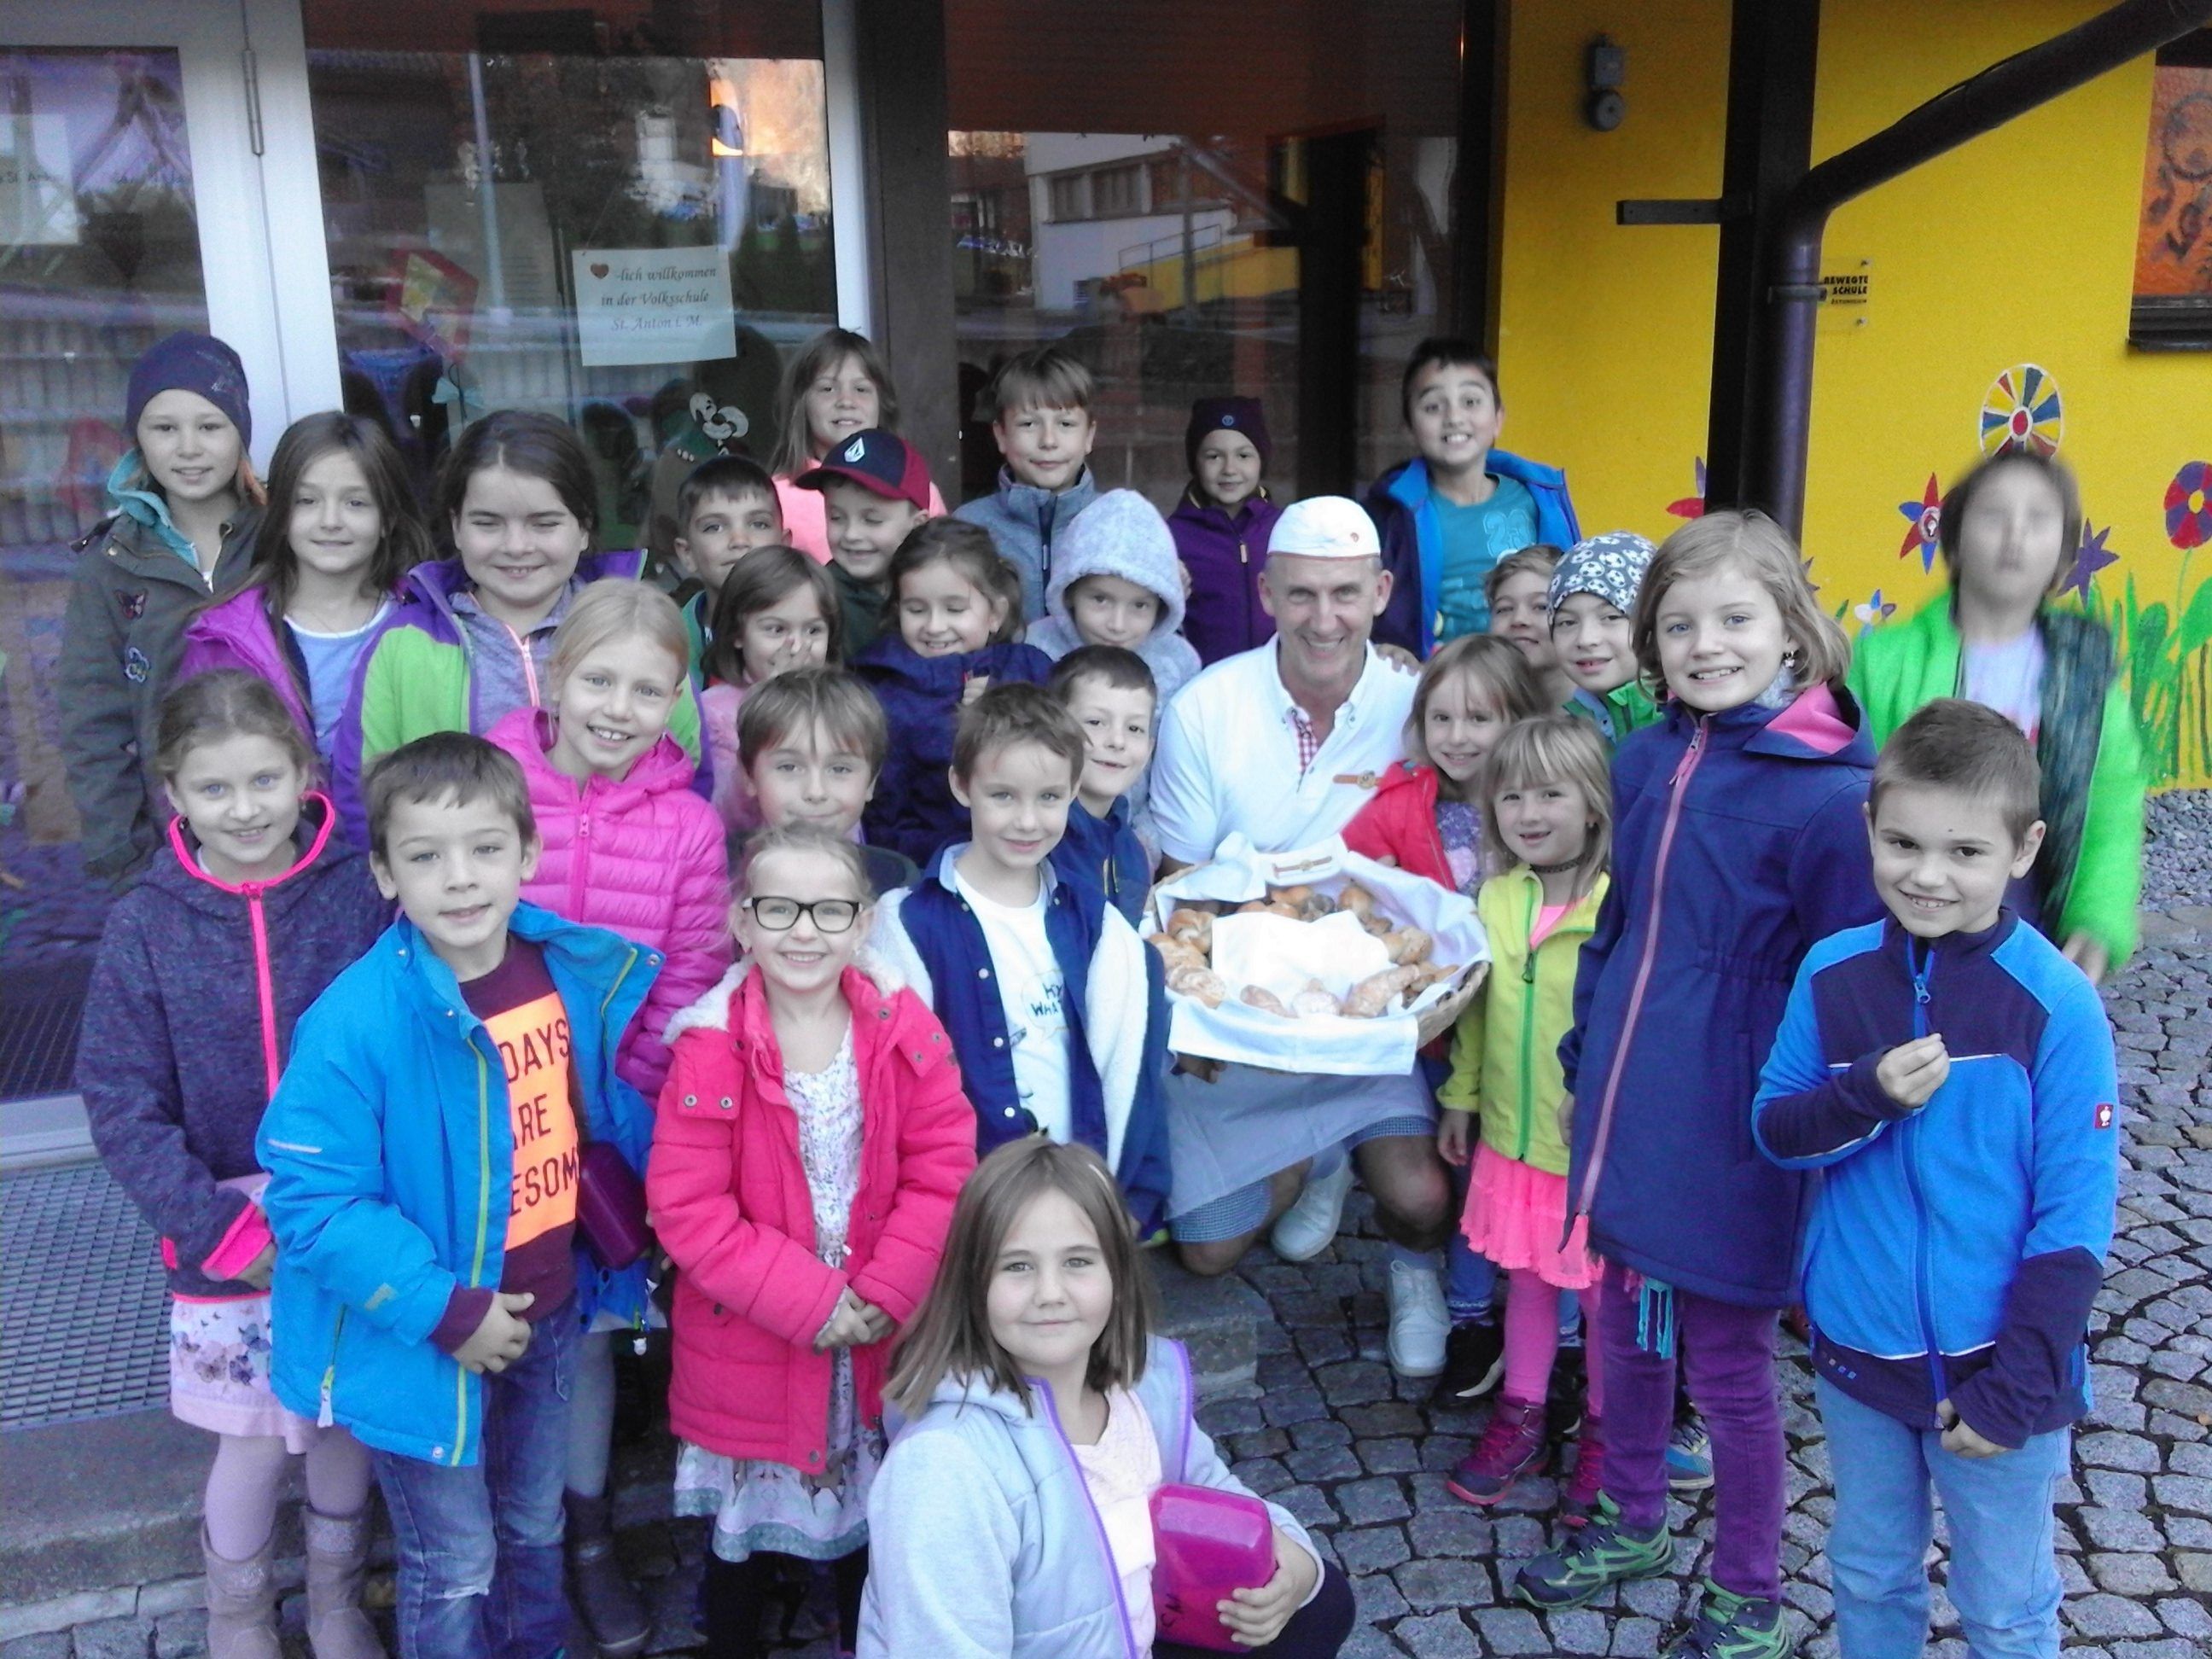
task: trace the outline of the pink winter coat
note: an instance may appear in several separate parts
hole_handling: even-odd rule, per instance
[[[621,782],[596,778],[583,785],[555,769],[547,757],[556,736],[551,714],[524,707],[495,723],[488,738],[515,757],[523,769],[543,848],[535,874],[524,886],[522,896],[569,921],[605,927],[665,956],[665,963],[617,1054],[617,1072],[648,1100],[657,1097],[669,1063],[662,1034],[671,1018],[715,982],[732,961],[727,860],[721,824],[712,806],[690,789],[694,765],[678,742],[665,734]]]
[[[727,831],[733,836],[745,835],[760,827],[762,821],[757,799],[742,764],[738,731],[739,714],[749,688],[717,681],[704,690],[700,698],[702,742],[713,764],[714,805]]]
[[[805,1472],[824,1468],[833,1357],[811,1346],[847,1287],[905,1326],[929,1290],[945,1244],[957,1190],[975,1164],[975,1121],[945,1030],[927,1006],[894,981],[849,968],[843,974],[863,1114],[860,1172],[842,1268],[830,1268],[817,1255],[812,1204],[767,1000],[758,976],[742,961],[706,996],[672,1021],[672,1065],[659,1101],[647,1186],[657,1238],[677,1265],[670,1425],[684,1440],[732,1458],[771,1460]],[[852,1349],[858,1408],[866,1422],[879,1421],[889,1343]]]

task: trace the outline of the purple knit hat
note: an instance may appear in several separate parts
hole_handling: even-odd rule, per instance
[[[1200,443],[1209,432],[1226,428],[1241,432],[1258,452],[1263,471],[1270,462],[1272,447],[1260,399],[1241,396],[1199,398],[1194,402],[1186,436],[1186,464],[1195,477],[1195,457]]]
[[[196,393],[219,409],[238,429],[242,441],[250,445],[252,434],[247,380],[242,362],[235,350],[216,337],[191,331],[178,331],[155,343],[137,361],[129,375],[124,429],[135,443],[136,427],[147,404],[165,390],[179,389]]]

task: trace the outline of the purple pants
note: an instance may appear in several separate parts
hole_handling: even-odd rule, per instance
[[[1777,1598],[1780,1595],[1779,1552],[1784,1514],[1785,1451],[1773,1357],[1778,1310],[1737,1306],[1677,1289],[1674,1291],[1675,1339],[1691,1400],[1703,1417],[1711,1438],[1716,1493],[1716,1540],[1711,1577],[1723,1589],[1747,1597]],[[1638,1343],[1639,1281],[1616,1264],[1607,1262],[1601,1304],[1602,1355],[1607,1394],[1605,1487],[1628,1527],[1640,1531],[1664,1523],[1668,1495],[1665,1456],[1674,1419],[1677,1357],[1646,1352]]]

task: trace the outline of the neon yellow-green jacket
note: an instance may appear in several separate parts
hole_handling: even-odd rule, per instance
[[[2136,945],[2146,787],[2141,740],[2125,684],[2110,665],[2111,641],[2099,623],[2070,611],[2046,609],[2039,618],[2048,656],[2037,752],[2044,779],[2042,812],[2048,830],[2032,879],[2044,908],[2037,925],[2057,943],[2086,932],[2105,945],[2116,971]],[[1858,641],[1846,684],[1864,710],[1869,737],[1878,745],[1926,702],[1961,695],[1962,650],[1948,591],[1903,623],[1874,629]],[[2083,753],[2088,710],[2069,705],[2094,696],[2100,708],[2093,757]],[[2066,658],[2083,661],[2083,672],[2069,677],[2057,670]]]
[[[1449,1078],[1437,1095],[1441,1108],[1479,1112],[1480,1136],[1493,1150],[1544,1171],[1565,1176],[1569,1169],[1569,1149],[1559,1136],[1556,1109],[1565,1090],[1558,1046],[1573,1021],[1574,988],[1580,949],[1591,933],[1609,879],[1602,874],[1532,954],[1528,940],[1543,902],[1541,879],[1522,864],[1481,884],[1476,905],[1493,957],[1486,985],[1455,1027]]]

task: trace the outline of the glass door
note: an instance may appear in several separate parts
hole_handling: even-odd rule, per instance
[[[237,349],[249,373],[257,453],[264,461],[298,398],[312,395],[317,374],[311,351],[295,351],[288,385],[286,320],[280,318],[264,205],[268,172],[288,160],[258,110],[253,81],[267,64],[252,26],[273,8],[259,3],[88,3],[10,12],[0,28],[0,1099],[20,1101],[69,1091],[81,1000],[110,895],[81,870],[82,822],[69,783],[57,699],[63,624],[80,541],[104,519],[106,477],[131,442],[123,426],[126,377],[145,347],[179,328],[214,332]]]

